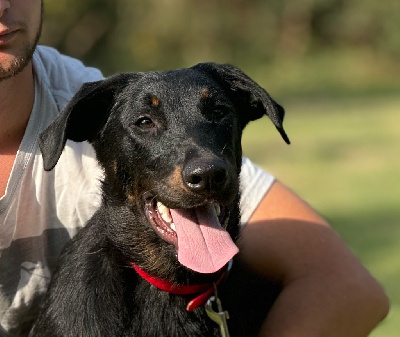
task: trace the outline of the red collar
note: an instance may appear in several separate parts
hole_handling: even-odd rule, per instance
[[[228,264],[223,267],[220,271],[220,275],[218,279],[214,282],[201,284],[187,285],[177,284],[172,282],[168,280],[157,278],[149,274],[145,271],[133,263],[130,264],[140,276],[148,282],[161,290],[169,292],[173,294],[181,295],[185,295],[200,294],[189,302],[186,308],[187,311],[192,311],[203,304],[205,304],[214,292],[214,287],[220,284],[231,268],[232,260],[230,260]]]

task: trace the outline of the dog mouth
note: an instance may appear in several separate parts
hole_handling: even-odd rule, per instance
[[[171,214],[170,209],[160,202],[154,198],[145,201],[145,212],[150,224],[156,233],[165,241],[176,246],[177,244],[177,238],[176,227],[173,221]]]
[[[171,209],[166,206],[162,203],[154,198],[150,198],[152,199],[146,201],[145,206],[145,211],[150,223],[157,234],[165,241],[176,246],[178,245],[177,238],[176,226],[171,213]],[[217,203],[211,203],[210,205],[214,207],[218,220],[222,227],[222,228],[226,229],[229,221],[229,211],[227,207],[222,206]],[[176,210],[172,210],[172,212],[176,212]]]
[[[229,234],[226,230],[229,219],[229,211],[227,207],[214,203],[207,203],[196,207],[183,209],[169,208],[154,197],[147,197],[144,206],[145,213],[152,228],[161,239],[174,246],[177,252],[178,261],[186,267],[197,272],[204,273],[214,273],[220,269],[238,252],[238,248],[233,242]]]

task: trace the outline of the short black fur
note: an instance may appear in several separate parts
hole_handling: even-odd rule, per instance
[[[213,281],[218,275],[197,273],[183,266],[177,261],[175,247],[156,234],[146,217],[145,205],[155,198],[169,208],[192,208],[208,203],[218,203],[230,217],[226,228],[234,241],[239,238],[239,176],[242,158],[241,139],[243,128],[251,121],[268,115],[287,143],[289,141],[282,127],[284,111],[264,90],[237,68],[227,65],[204,63],[190,68],[164,72],[132,73],[119,74],[101,81],[84,84],[63,112],[40,136],[40,145],[46,171],[54,168],[68,139],[75,141],[90,141],[105,172],[102,205],[86,225],[66,247],[54,274],[41,312],[32,332],[31,337],[174,336],[220,336],[219,327],[206,316],[203,306],[188,313],[186,306],[191,297],[172,294],[159,290],[138,276],[131,266],[132,261],[150,274],[182,284],[193,284]],[[278,290],[274,285],[267,287],[265,281],[252,274],[235,257],[234,268],[220,286],[218,291],[225,309],[231,313],[229,323],[231,336],[251,336],[256,334]]]

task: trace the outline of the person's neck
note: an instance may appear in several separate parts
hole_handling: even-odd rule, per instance
[[[4,154],[9,155],[15,154],[23,137],[32,109],[34,101],[34,80],[33,76],[32,63],[30,62],[20,73],[13,77],[0,82],[0,155]]]
[[[9,178],[18,149],[23,137],[34,103],[34,83],[32,63],[30,62],[20,73],[13,77],[0,82],[0,197],[2,197],[5,193]]]

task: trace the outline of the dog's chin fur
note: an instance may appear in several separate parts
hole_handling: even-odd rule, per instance
[[[174,295],[158,289],[140,277],[132,267],[133,263],[155,277],[179,284],[201,284],[215,281],[220,272],[202,274],[180,264],[176,258],[179,247],[171,226],[159,217],[157,207],[188,209],[206,205],[222,208],[220,219],[233,241],[239,239],[239,176],[241,164],[241,133],[246,124],[267,114],[282,134],[283,109],[271,99],[267,93],[238,69],[228,65],[201,64],[191,68],[165,72],[120,74],[102,81],[85,84],[78,92],[64,111],[39,137],[46,171],[53,169],[61,154],[66,140],[89,141],[95,149],[98,161],[104,169],[103,200],[101,207],[66,247],[51,281],[41,312],[30,337],[79,336],[89,337],[116,336],[220,336],[219,327],[206,314],[203,306],[190,312],[185,309],[192,296]],[[252,273],[235,257],[234,268],[218,288],[219,295],[231,318],[229,322],[231,336],[255,336],[279,289]],[[161,229],[167,230],[169,234],[156,233]]]

